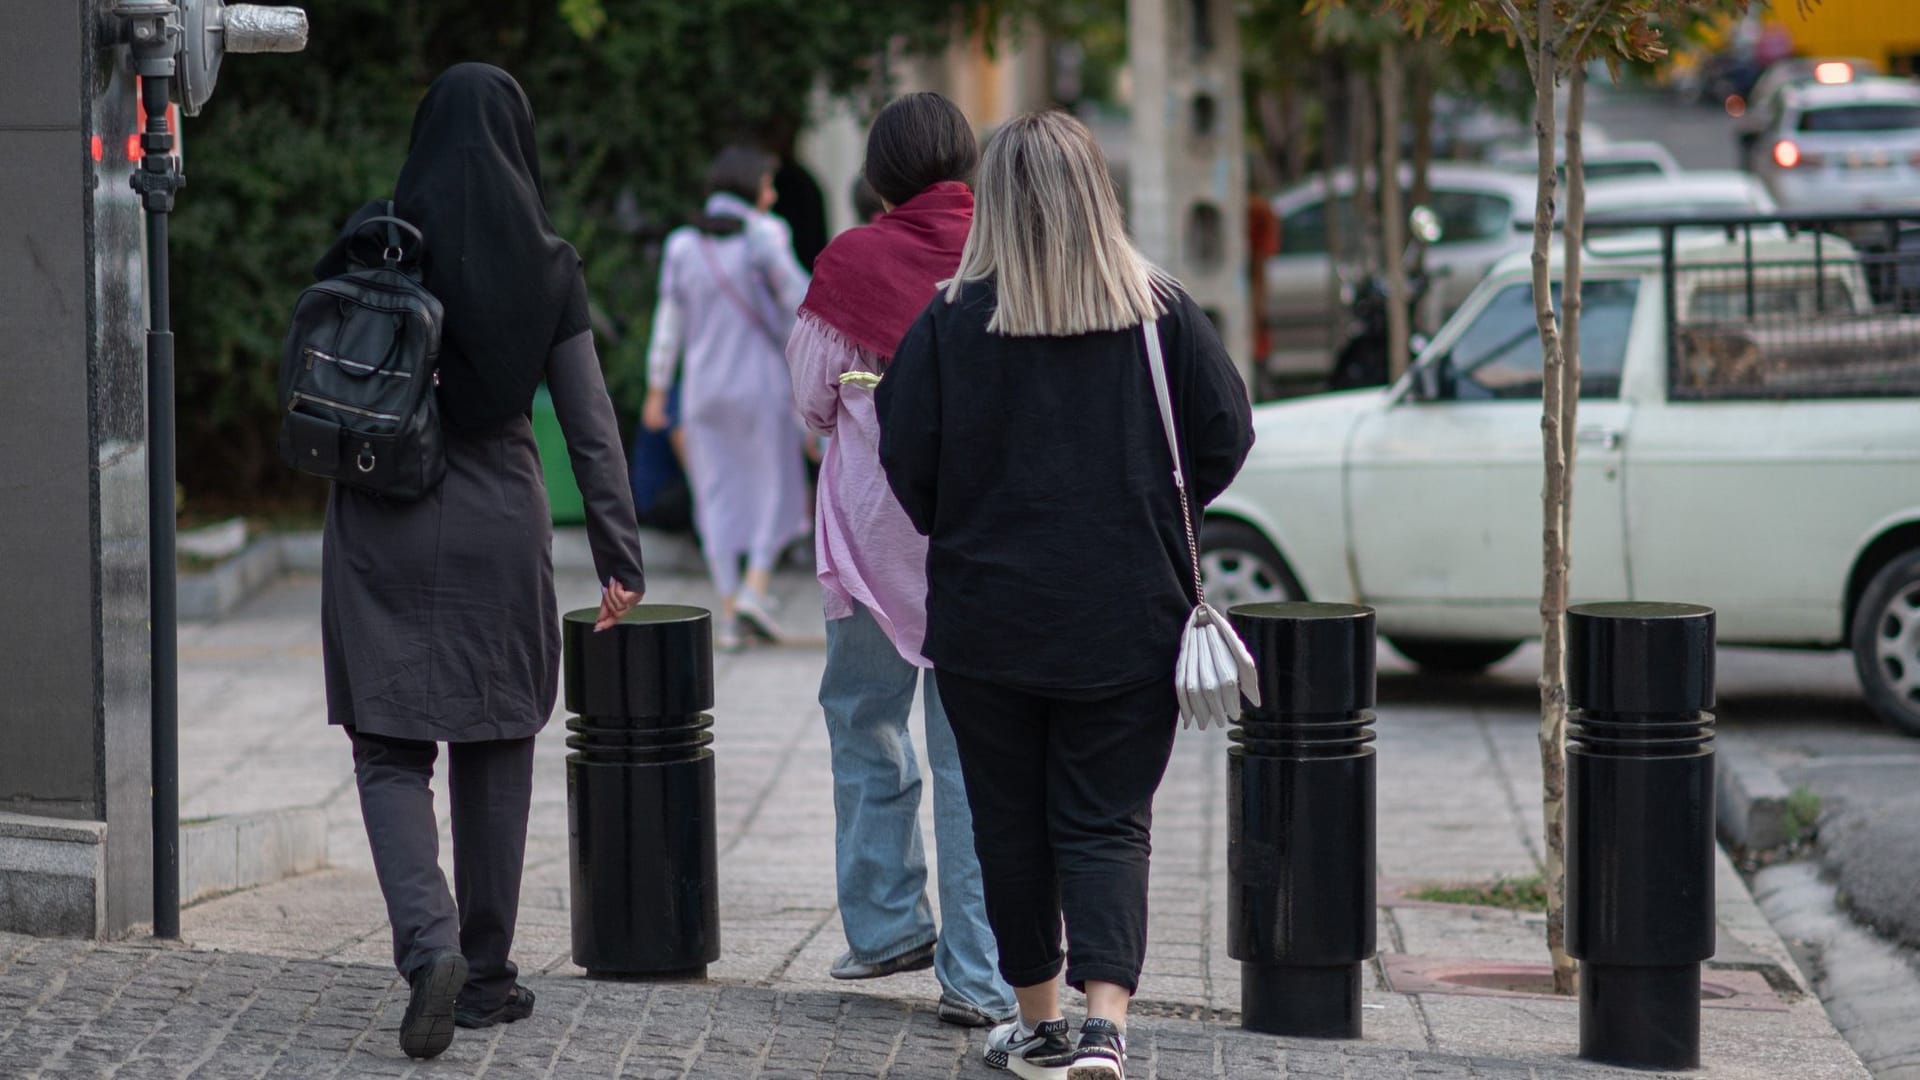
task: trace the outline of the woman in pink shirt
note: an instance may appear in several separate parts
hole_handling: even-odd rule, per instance
[[[872,391],[843,375],[881,373],[902,336],[957,267],[972,218],[973,198],[967,183],[978,161],[977,141],[961,110],[935,93],[898,98],[882,111],[870,132],[864,174],[888,209],[872,223],[842,233],[822,253],[787,350],[796,404],[809,428],[830,438],[818,483],[816,540],[818,571],[828,623],[828,651],[820,695],[830,733],[835,790],[838,896],[849,950],[831,969],[837,979],[865,979],[933,967],[942,988],[940,1019],[964,1026],[986,1027],[1013,1014],[1012,992],[997,974],[997,952],[986,918],[968,805],[953,736],[922,649],[926,625],[926,542],[893,496],[878,459],[879,431]],[[937,929],[926,896],[926,860],[918,823],[921,778],[908,730],[915,688],[923,684],[943,926]]]

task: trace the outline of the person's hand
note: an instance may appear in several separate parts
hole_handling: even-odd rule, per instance
[[[667,394],[662,390],[649,391],[643,410],[642,424],[648,431],[659,432],[667,430],[671,425],[667,409]]]
[[[629,611],[642,601],[644,594],[627,589],[618,580],[610,578],[607,585],[603,590],[598,618],[595,625],[595,632],[603,631],[612,627]]]

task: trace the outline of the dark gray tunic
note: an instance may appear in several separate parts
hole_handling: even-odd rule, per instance
[[[447,472],[441,483],[418,502],[398,502],[335,485],[326,516],[323,555],[322,631],[329,722],[377,735],[407,739],[458,742],[529,737],[545,726],[555,701],[561,650],[551,557],[550,512],[530,421],[520,416],[500,430],[482,435],[446,431]],[[600,582],[612,576],[633,591],[645,590],[640,549],[622,442],[589,332],[556,345],[548,361],[547,381],[585,501],[590,542]]]

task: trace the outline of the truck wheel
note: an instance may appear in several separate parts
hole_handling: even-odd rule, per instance
[[[1400,637],[1396,636],[1388,639],[1396,651],[1426,671],[1453,674],[1471,674],[1481,672],[1510,656],[1520,646],[1518,641],[1496,641],[1450,640]]]
[[[1203,520],[1201,534],[1201,568],[1208,601],[1222,613],[1242,604],[1302,600],[1305,594],[1277,550],[1258,530],[1241,522],[1222,519]]]
[[[1906,735],[1920,736],[1920,551],[1911,551],[1887,564],[1872,579],[1856,608],[1851,629],[1851,642],[1857,674],[1867,701],[1882,718]]]

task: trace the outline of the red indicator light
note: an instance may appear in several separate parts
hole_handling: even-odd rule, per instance
[[[90,155],[93,162],[98,163],[102,162],[104,158],[104,141],[100,135],[96,134],[90,137]]]

